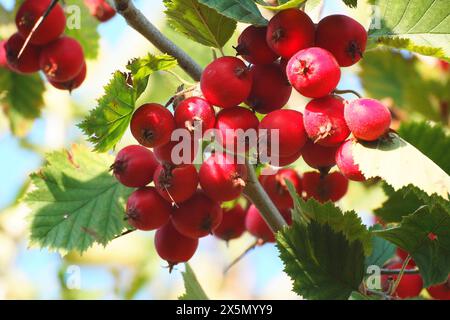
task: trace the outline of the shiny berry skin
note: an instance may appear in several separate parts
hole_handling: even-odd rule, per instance
[[[347,67],[356,63],[361,59],[366,48],[367,40],[367,33],[364,27],[358,22],[350,17],[343,15],[331,15],[322,19],[318,24],[316,30],[316,46],[327,50],[332,53],[341,67]]]
[[[192,258],[196,251],[198,246],[198,239],[189,238],[179,233],[170,221],[165,225],[156,231],[154,240],[156,252],[161,258],[169,263],[170,270],[176,264],[189,261]]]
[[[367,99],[357,99],[352,101],[345,107],[345,111],[344,113],[346,122],[353,135],[358,139],[366,141],[375,141],[388,131],[391,123],[392,118],[389,109],[380,102],[378,100],[365,98]]]
[[[95,17],[101,22],[105,22],[109,20],[115,16],[116,12],[108,3],[106,0],[84,0],[85,5],[87,6],[91,15]]]
[[[295,153],[292,155],[285,157],[279,157],[278,160],[278,165],[276,166],[283,167],[289,165],[297,161],[302,155],[302,150],[299,150],[299,151]]]
[[[236,158],[228,154],[216,153],[209,157],[201,166],[199,172],[199,178],[200,184],[205,193],[212,199],[221,202],[234,200],[240,196],[244,188],[247,177],[247,170],[245,164],[238,164]]]
[[[246,228],[245,226],[246,212],[239,203],[235,207],[228,209],[223,209],[223,218],[221,223],[213,232],[215,236],[226,241],[238,238],[245,232]]]
[[[184,100],[178,104],[175,110],[174,116],[177,128],[184,128],[192,132],[194,131],[195,127],[201,125],[203,134],[208,130],[214,128],[215,122],[215,112],[211,104],[207,101],[199,97],[191,97]]]
[[[266,41],[267,27],[261,26],[256,26],[250,25],[242,32],[238,39],[238,45],[236,48],[237,54],[250,63],[262,65],[263,64],[270,64],[276,60],[280,57],[269,47]]]
[[[428,293],[435,299],[440,300],[450,300],[450,277],[446,282],[427,288]]]
[[[303,114],[294,110],[287,110],[283,109],[281,110],[277,110],[270,113],[261,121],[259,128],[260,130],[265,129],[269,131],[267,132],[268,138],[267,142],[270,144],[271,140],[272,130],[279,130],[279,157],[288,157],[298,153],[307,141],[307,137],[303,122]],[[274,146],[269,145],[269,149]],[[260,131],[260,135],[264,134]]]
[[[47,44],[55,40],[63,34],[66,24],[66,20],[64,11],[60,4],[56,4],[54,8],[50,12],[39,27],[34,33],[30,41],[32,44],[39,45]],[[23,38],[27,38],[37,21],[44,13],[52,2],[52,0],[26,0],[21,6],[18,11],[15,19],[18,30]]]
[[[337,86],[340,80],[341,72],[338,63],[331,53],[323,49],[315,47],[302,50],[297,53],[289,60],[286,71],[289,81],[294,88],[305,97],[314,98],[321,98],[331,93]]]
[[[223,108],[227,108],[236,106],[245,101],[248,97],[252,86],[253,78],[247,67],[243,61],[235,57],[221,57],[209,64],[205,69],[202,75],[200,83],[201,89],[204,96],[211,104]]]
[[[128,198],[126,212],[127,220],[129,224],[139,230],[148,231],[157,229],[163,226],[169,221],[172,210],[171,204],[162,198],[158,193],[154,187],[146,187],[135,190]]]
[[[250,146],[243,135],[248,130],[254,130],[257,140],[257,132],[259,124],[259,120],[251,110],[241,107],[230,107],[232,108],[222,109],[217,115],[215,127],[221,135],[221,139],[224,147],[228,150],[240,151],[238,147],[240,145],[245,146],[245,150],[248,150]]]
[[[304,192],[306,193],[306,198],[313,198],[318,201],[322,203],[329,201],[336,202],[343,198],[346,194],[348,190],[348,179],[344,177],[341,173],[335,172],[325,175],[323,175],[318,172],[308,172],[303,174],[302,179]]]
[[[222,220],[223,213],[219,203],[211,199],[202,191],[197,191],[190,199],[180,204],[179,207],[174,209],[172,216],[172,223],[179,232],[184,235],[191,238],[199,238],[204,237],[212,233],[220,224]]]
[[[132,117],[130,126],[132,134],[137,141],[142,145],[151,148],[155,148],[168,143],[171,139],[171,135],[176,126],[174,118],[170,111],[161,105],[156,103],[149,103],[141,106],[135,111]]]
[[[185,148],[182,149],[183,145],[179,145],[180,143],[184,144],[185,140],[175,141],[171,141],[161,146],[154,148],[154,153],[157,159],[162,163],[166,163],[174,165],[187,165],[192,164],[198,152],[199,144],[191,138],[186,142],[190,148],[186,148],[186,160],[185,157]]]
[[[41,48],[32,44],[28,44],[26,48],[19,59],[17,58],[22,47],[25,41],[20,35],[19,33],[15,33],[8,39],[5,45],[6,56],[8,68],[15,72],[24,74],[28,74],[36,72],[40,70],[39,60]]]
[[[178,204],[187,200],[196,192],[198,184],[198,176],[197,171],[194,165],[186,165],[178,167],[166,164],[164,165],[159,165],[154,174],[153,180],[155,183],[155,187],[157,191],[166,201]]]
[[[286,180],[292,183],[298,194],[302,194],[302,182],[300,177],[296,171],[292,169],[280,169],[277,173],[273,175],[261,176],[260,180],[263,187],[275,205],[279,210],[283,210],[288,209],[293,207],[293,200],[289,192],[287,185],[285,181]]]
[[[341,173],[348,179],[354,181],[364,181],[366,180],[364,176],[360,170],[358,165],[354,161],[352,150],[354,141],[348,140],[341,145],[336,153],[336,163]]]
[[[263,114],[266,114],[272,111],[280,109],[288,102],[292,92],[292,87],[287,80],[285,72],[277,62],[272,64],[264,65],[253,65],[250,70],[253,75],[253,83],[251,91],[246,103],[256,111]]]
[[[404,250],[399,247],[398,246],[396,250],[396,254],[402,261],[406,260],[409,254]],[[409,261],[408,265],[412,266],[416,266],[416,265],[415,261],[411,258]]]
[[[321,169],[331,168],[336,164],[335,160],[335,156],[338,149],[338,147],[325,147],[313,142],[309,140],[302,149],[302,153],[304,161],[312,168]]]
[[[81,72],[75,78],[65,82],[61,82],[49,81],[52,86],[58,89],[62,90],[66,90],[70,92],[77,88],[79,88],[85,80],[87,72],[87,69],[86,62],[83,67]]]
[[[344,103],[340,98],[333,96],[326,96],[324,97],[310,101],[305,108],[304,115],[304,125],[309,138],[315,143],[320,145],[329,147],[338,146],[347,139],[350,134],[350,131],[344,118]]]
[[[300,10],[296,9],[288,9],[279,12],[269,22],[267,30],[266,40],[270,48],[279,55],[284,58],[289,58],[299,51],[314,46],[315,28],[314,24],[307,14]]]
[[[79,75],[85,64],[85,60],[83,50],[77,40],[69,37],[62,37],[43,47],[40,56],[39,61],[40,67],[50,81],[61,82],[69,81]]]
[[[1,42],[0,40],[0,68],[4,68],[9,69],[9,67],[7,61],[6,44],[7,41],[6,40],[2,40]]]
[[[151,151],[144,147],[136,145],[132,145],[124,148],[117,154],[114,164],[110,167],[119,182],[128,187],[135,188],[144,187],[153,181],[153,176],[156,169],[159,165],[152,151]]]
[[[423,286],[423,281],[420,274],[404,274],[401,279],[397,288],[394,295],[402,299],[415,297],[419,295],[422,290]],[[381,275],[381,281],[383,289],[387,291],[389,284],[397,279],[397,275]],[[402,263],[395,263],[388,266],[387,265],[387,269],[394,270],[398,270],[402,268]],[[407,266],[405,270],[415,269],[411,266]]]
[[[273,232],[263,218],[259,210],[252,204],[247,211],[246,219],[245,223],[247,231],[257,238],[262,240],[265,242],[274,243],[276,240]],[[290,210],[285,210],[280,212],[285,220],[289,225],[292,223],[292,219]]]

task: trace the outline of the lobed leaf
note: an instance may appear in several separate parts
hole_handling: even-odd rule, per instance
[[[267,25],[268,21],[264,18],[258,9],[255,3],[251,0],[197,0],[208,7],[212,8],[221,14],[230,18],[236,21],[256,25]]]
[[[179,297],[179,300],[209,300],[203,289],[198,281],[196,276],[194,272],[188,263],[185,263],[185,272],[182,273],[186,291],[183,295]]]

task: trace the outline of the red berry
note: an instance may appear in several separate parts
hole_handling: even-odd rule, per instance
[[[1,42],[0,40],[0,68],[4,68],[8,69],[9,67],[7,61],[6,45],[7,41],[6,40],[2,40]]]
[[[418,296],[422,290],[423,286],[423,281],[420,274],[403,274],[398,286],[394,294],[402,299],[414,297]],[[381,280],[383,289],[386,290],[389,288],[390,283],[392,283],[397,279],[397,275],[382,275]],[[394,270],[398,270],[402,268],[402,263],[396,263],[391,265],[387,266],[387,269]],[[414,269],[411,265],[406,267],[407,270]]]
[[[25,41],[20,35],[19,33],[14,33],[8,40],[5,45],[7,64],[10,69],[18,73],[28,74],[36,72],[40,70],[39,62],[39,58],[41,50],[39,47],[32,44],[28,44],[24,51],[19,59],[17,58],[22,47]]]
[[[397,247],[396,252],[397,256],[403,261],[406,260],[409,254],[409,253],[399,247]],[[408,265],[412,266],[416,266],[415,261],[412,259],[411,258],[408,264]]]
[[[266,41],[267,27],[261,26],[255,26],[251,25],[244,30],[241,34],[238,39],[238,45],[236,48],[237,54],[247,61],[253,64],[270,64],[276,60],[279,56],[269,47]]]
[[[186,142],[190,147],[186,148],[187,152],[185,156],[185,150],[184,146],[185,140],[181,140],[181,142],[175,141],[171,141],[161,146],[154,148],[154,153],[157,159],[162,163],[166,163],[174,165],[185,165],[192,164],[197,154],[199,145],[197,141],[191,139]]]
[[[132,117],[130,127],[134,138],[142,145],[151,148],[159,147],[171,141],[171,135],[175,127],[175,121],[173,116],[168,109],[157,103],[151,103],[147,104],[144,104],[135,111]]]
[[[239,197],[243,190],[247,176],[247,170],[244,164],[238,164],[236,158],[228,154],[216,153],[209,157],[201,166],[199,172],[199,179],[201,187],[210,198],[220,202],[233,200]]]
[[[329,201],[335,202],[339,200],[345,196],[348,190],[348,179],[338,172],[334,172],[330,174],[323,175],[318,172],[308,172],[303,174],[302,180],[303,184],[303,188],[306,194],[306,198],[313,198],[322,203]]]
[[[349,103],[345,108],[344,114],[348,127],[357,139],[368,141],[375,141],[388,131],[391,123],[391,114],[388,108],[378,101],[373,99],[358,99]]]
[[[264,117],[260,124],[259,129],[267,129],[268,141],[267,139],[269,150],[274,147],[271,144],[271,136],[276,133],[272,130],[278,130],[279,135],[279,139],[278,143],[279,147],[279,157],[288,157],[298,153],[305,144],[307,140],[306,132],[303,123],[303,114],[294,110],[276,110]],[[260,134],[264,134],[261,131]]]
[[[251,110],[241,107],[230,107],[232,108],[222,109],[217,115],[215,127],[220,133],[223,146],[230,150],[239,151],[239,145],[245,146],[245,150],[248,150],[250,146],[248,141],[246,141],[244,134],[247,130],[254,130],[256,142],[257,144],[257,133],[259,124],[259,120]]]
[[[84,81],[86,77],[87,71],[87,69],[86,62],[83,67],[81,72],[73,79],[65,82],[61,82],[49,81],[51,85],[58,89],[63,90],[73,91],[75,89],[81,86],[81,85]]]
[[[141,188],[133,192],[128,199],[127,204],[126,213],[129,224],[139,230],[148,231],[157,229],[166,224],[169,220],[172,209],[171,205],[158,194],[155,188],[151,187],[144,187],[146,188]]]
[[[206,99],[212,104],[222,108],[226,108],[236,106],[245,101],[249,96],[253,80],[252,75],[243,61],[234,57],[221,57],[209,64],[204,71],[201,78],[201,90]]]
[[[79,75],[85,64],[83,49],[76,39],[68,37],[62,37],[43,47],[39,60],[40,67],[50,81],[61,82],[67,82]]]
[[[264,65],[253,65],[250,70],[253,75],[253,83],[251,91],[246,103],[256,111],[260,113],[265,114],[275,110],[280,109],[288,102],[292,92],[292,88],[287,80],[285,72],[276,62],[272,64]]]
[[[154,180],[156,189],[161,196],[166,200],[178,204],[187,200],[196,192],[198,184],[198,175],[195,166],[191,165],[187,165],[176,167],[167,164],[158,166],[154,174]]]
[[[160,257],[168,262],[170,268],[179,263],[186,262],[190,260],[195,253],[197,249],[198,245],[198,239],[189,238],[181,234],[174,228],[173,223],[169,221],[166,225],[156,231],[154,240],[155,244],[155,248],[157,252]]]
[[[450,278],[444,283],[427,288],[428,293],[435,299],[442,300],[450,300]]]
[[[119,182],[128,187],[137,188],[146,186],[153,181],[153,176],[158,164],[153,152],[144,147],[136,145],[132,145],[124,148],[117,154],[115,161],[111,168],[115,176]]]
[[[315,143],[325,146],[331,147],[340,145],[351,134],[344,118],[344,103],[340,98],[333,96],[327,96],[322,98],[310,101],[307,105],[304,112],[304,125],[309,138]]]
[[[321,169],[331,168],[336,164],[335,157],[338,147],[325,147],[313,142],[309,140],[302,149],[302,153],[304,161],[312,168]]]
[[[214,128],[215,120],[215,112],[213,108],[209,102],[204,99],[197,97],[192,97],[182,101],[180,104],[178,104],[175,110],[174,116],[177,128],[184,128],[192,132],[194,131],[195,127],[201,125],[203,135],[207,130]]]
[[[272,175],[265,176],[261,176],[260,180],[263,187],[275,205],[279,210],[283,210],[288,209],[293,207],[293,200],[289,192],[287,185],[285,181],[286,180],[293,184],[298,194],[302,194],[302,182],[300,177],[295,170],[291,169],[280,169],[276,174]]]
[[[226,241],[238,238],[244,233],[246,229],[245,227],[246,211],[238,203],[235,207],[228,209],[223,209],[223,218],[221,223],[214,232],[215,236]]]
[[[172,217],[172,221],[176,229],[182,234],[191,238],[199,238],[204,237],[212,233],[221,223],[223,214],[219,203],[211,199],[202,191],[197,191],[190,199],[180,204],[180,206],[174,210]]]
[[[43,45],[55,40],[62,35],[65,29],[66,21],[63,9],[60,4],[56,4],[32,36],[30,42],[36,45]],[[52,1],[53,0],[26,0],[21,6],[18,11],[15,19],[18,30],[23,38],[27,38],[29,35],[35,24],[47,10]]]
[[[84,0],[85,5],[87,6],[89,10],[91,15],[95,17],[101,22],[105,22],[109,20],[114,17],[116,13],[114,9],[110,6],[106,0]]]
[[[366,180],[364,176],[360,170],[358,165],[354,163],[353,152],[352,150],[354,141],[348,140],[341,145],[336,153],[336,163],[339,168],[340,172],[348,179],[354,181],[364,181]]]
[[[357,21],[345,15],[331,15],[322,19],[317,26],[316,31],[316,46],[320,47],[327,50],[333,54],[340,66],[345,67],[353,65],[361,59],[365,50],[367,42],[367,33],[364,27]]]
[[[340,81],[341,73],[338,63],[331,53],[323,49],[315,47],[302,50],[295,54],[289,61],[286,70],[289,81],[295,89],[305,97],[314,98],[321,98],[331,93],[336,87]]]
[[[283,167],[291,164],[298,160],[302,155],[302,150],[299,151],[290,156],[284,157],[279,157],[278,160],[278,167]],[[272,165],[274,165],[273,163]]]
[[[289,58],[300,50],[314,46],[315,28],[314,24],[307,14],[300,10],[296,9],[289,9],[277,13],[270,21],[268,25],[266,39],[270,48],[279,55],[285,58]]]
[[[245,224],[248,231],[254,236],[261,239],[265,242],[275,242],[275,237],[273,232],[263,218],[259,210],[253,205],[251,205],[247,212]],[[285,210],[280,212],[285,220],[289,225],[292,223],[292,219],[290,210]]]

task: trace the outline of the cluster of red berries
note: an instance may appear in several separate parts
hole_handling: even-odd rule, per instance
[[[105,0],[84,0],[85,5],[87,6],[92,16],[96,17],[100,22],[105,22],[109,20],[115,16],[116,12],[112,6]]]
[[[52,1],[50,0],[25,0],[17,12],[15,20],[18,32],[14,34],[6,41],[0,43],[0,58],[1,66],[6,67],[10,70],[22,74],[31,74],[42,70],[48,80],[55,88],[72,91],[80,86],[83,82],[86,76],[86,64],[82,47],[77,40],[63,35],[66,24],[66,19],[63,8],[58,4],[53,7],[50,12],[37,29],[33,31],[36,22],[44,15]],[[28,44],[23,49],[26,39],[33,32]]]

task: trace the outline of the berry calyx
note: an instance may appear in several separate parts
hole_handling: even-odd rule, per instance
[[[58,89],[62,90],[66,90],[70,92],[77,88],[79,88],[85,80],[87,72],[87,69],[86,62],[83,66],[82,71],[75,78],[65,82],[61,82],[49,81],[52,86]]]
[[[40,47],[36,46],[32,44],[28,44],[19,59],[18,56],[25,41],[19,33],[15,33],[8,39],[4,47],[5,49],[6,57],[8,68],[18,73],[27,74],[36,72],[40,70],[39,59],[41,51]]]
[[[223,214],[219,203],[211,199],[202,191],[197,191],[190,199],[180,204],[178,208],[175,208],[172,214],[172,223],[179,232],[185,236],[192,238],[199,238],[204,237],[212,233],[221,223]]]
[[[162,163],[166,163],[174,165],[185,165],[192,164],[198,152],[199,143],[193,139],[186,140],[188,141],[182,140],[181,142],[175,141],[171,141],[161,146],[153,148],[156,158]],[[184,149],[184,143],[187,143],[187,147]]]
[[[332,167],[336,164],[335,157],[338,147],[325,147],[318,144],[310,140],[309,140],[302,149],[303,160],[311,167],[319,170],[324,169],[328,169]]]
[[[316,46],[320,47],[327,50],[333,54],[340,66],[347,67],[356,63],[361,59],[366,48],[367,40],[367,33],[364,27],[358,22],[350,17],[343,15],[331,15],[322,19],[318,24],[316,30]]]
[[[241,34],[238,39],[238,44],[236,48],[237,54],[247,61],[253,64],[270,64],[276,60],[279,56],[269,47],[266,41],[267,27],[261,26],[255,26],[251,25],[244,30]]]
[[[287,81],[285,72],[278,63],[271,63],[273,64],[261,65],[253,65],[250,70],[253,75],[253,85],[249,96],[245,102],[256,111],[260,113],[265,114],[275,110],[280,109],[288,102],[292,92],[292,88],[288,81]]]
[[[201,125],[203,135],[207,130],[214,128],[215,122],[215,112],[213,108],[209,102],[204,99],[197,97],[191,97],[184,100],[178,104],[175,110],[174,116],[177,129],[178,128],[184,128],[188,130],[193,133],[196,127],[200,127]]]
[[[318,172],[308,172],[303,174],[302,179],[303,185],[303,189],[306,195],[306,198],[313,198],[318,201],[322,203],[329,201],[335,202],[339,200],[345,196],[347,192],[348,188],[348,179],[344,177],[341,173],[335,172],[328,174],[322,174]]]
[[[115,16],[116,12],[109,4],[106,0],[84,0],[85,5],[87,6],[91,15],[95,17],[101,22],[105,22],[109,20]]]
[[[245,232],[246,228],[245,226],[246,212],[239,203],[232,208],[227,209],[223,209],[223,218],[221,223],[213,232],[215,236],[226,241],[238,238]]]
[[[366,179],[363,174],[360,170],[358,165],[354,161],[353,152],[352,150],[354,141],[348,140],[341,145],[336,153],[336,163],[341,173],[348,179],[354,181],[365,181]]]
[[[321,48],[314,47],[302,50],[295,54],[289,61],[286,70],[289,81],[294,88],[305,97],[314,98],[321,98],[331,93],[337,86],[340,80],[341,72],[338,63],[331,53]]]
[[[153,152],[144,147],[136,145],[132,145],[124,148],[117,154],[114,164],[112,164],[111,169],[119,182],[128,187],[135,188],[144,187],[153,181],[153,176],[155,171],[159,164],[153,154]]]
[[[263,187],[275,205],[279,210],[283,210],[288,209],[293,207],[293,200],[289,192],[286,180],[292,183],[298,194],[302,194],[302,181],[300,177],[296,171],[292,169],[280,169],[276,174],[272,175],[264,176],[260,176],[260,180]]]
[[[252,75],[243,61],[235,57],[221,57],[209,64],[205,69],[202,75],[200,83],[201,89],[204,96],[211,104],[223,108],[227,108],[236,106],[245,101],[249,96],[253,80]]]
[[[132,134],[137,141],[142,145],[151,148],[158,147],[168,143],[171,139],[171,135],[176,126],[174,118],[170,111],[161,105],[156,103],[149,103],[141,106],[135,111],[132,117],[130,126]]]
[[[331,147],[340,145],[351,134],[344,118],[344,103],[340,98],[333,96],[326,96],[319,99],[315,99],[309,102],[306,107],[304,113],[304,123],[305,129],[309,137],[313,142],[323,146]]]
[[[375,141],[388,131],[391,123],[392,118],[389,109],[376,99],[358,99],[350,102],[345,108],[344,115],[348,127],[356,138],[365,141]]]
[[[270,48],[281,57],[288,59],[300,50],[314,46],[315,28],[314,24],[307,14],[300,10],[296,9],[288,9],[279,12],[269,22],[267,30],[266,40]]]
[[[144,187],[146,188],[141,188],[133,192],[128,199],[126,209],[126,216],[129,224],[139,230],[148,231],[157,229],[163,226],[169,221],[172,208],[169,202],[163,199],[153,187]]]
[[[419,295],[422,290],[423,286],[423,281],[420,274],[403,274],[403,275],[395,292],[394,291],[394,295],[402,299],[415,297]],[[382,286],[384,290],[388,290],[392,284],[397,279],[398,275],[382,275],[381,278]],[[388,266],[387,265],[387,269],[394,270],[398,270],[402,268],[402,263],[395,263]],[[411,266],[407,266],[406,269],[407,270],[415,269]]]
[[[262,216],[259,210],[252,204],[247,211],[246,219],[245,223],[247,231],[257,238],[269,243],[274,243],[276,240],[273,232]],[[283,217],[289,226],[292,222],[292,219],[290,210],[284,210],[280,212]]]
[[[428,293],[435,299],[440,300],[450,300],[450,277],[446,282],[427,288]]]

